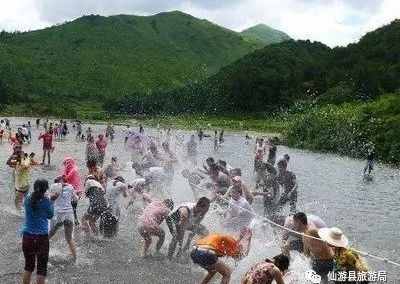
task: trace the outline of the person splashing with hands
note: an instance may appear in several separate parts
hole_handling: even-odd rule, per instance
[[[222,275],[221,284],[226,284],[230,282],[232,271],[220,258],[225,257],[231,257],[238,261],[248,255],[250,248],[252,233],[249,228],[242,229],[238,238],[236,238],[230,235],[222,234],[211,234],[197,241],[190,254],[192,261],[196,264],[205,269],[208,273],[201,283],[204,284],[210,283],[210,282],[217,272]]]

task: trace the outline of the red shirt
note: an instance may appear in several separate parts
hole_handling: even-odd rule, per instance
[[[48,133],[46,133],[41,135],[40,135],[39,139],[43,139],[43,149],[49,150],[52,149],[52,142],[53,138],[52,134]]]
[[[105,150],[107,146],[107,144],[106,140],[102,139],[104,140],[100,140],[100,139],[96,141],[96,145],[99,151],[99,152],[104,153],[105,153]]]

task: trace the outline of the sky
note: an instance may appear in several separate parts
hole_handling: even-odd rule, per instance
[[[343,46],[357,41],[367,32],[389,23],[393,20],[400,17],[400,0],[0,0],[0,30],[13,31],[24,31],[38,29],[72,20],[83,15],[98,14],[105,16],[121,14],[149,15],[165,11],[179,10],[190,14],[196,17],[208,20],[232,30],[239,31],[257,24],[262,23],[285,32],[295,39],[308,39],[322,42],[332,47],[337,46]]]

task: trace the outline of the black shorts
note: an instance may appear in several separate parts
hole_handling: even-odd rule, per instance
[[[22,247],[25,260],[25,271],[33,272],[35,269],[36,264],[37,275],[47,276],[47,268],[49,253],[49,240],[48,235],[36,235],[24,234],[23,237]]]
[[[211,250],[205,250],[197,248],[193,248],[190,255],[193,262],[194,263],[198,265],[207,270],[209,270],[210,266],[216,264],[218,260],[218,256]]]

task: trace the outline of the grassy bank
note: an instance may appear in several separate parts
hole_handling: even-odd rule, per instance
[[[302,114],[292,115],[286,125],[284,132],[288,145],[295,147],[319,151],[332,152],[348,156],[360,158],[365,158],[369,150],[374,149],[379,160],[393,164],[400,164],[400,94],[386,95],[374,101],[363,103],[346,103],[338,106],[332,105],[328,105],[321,107],[315,107]]]

